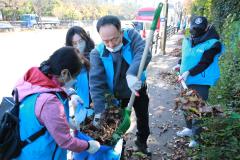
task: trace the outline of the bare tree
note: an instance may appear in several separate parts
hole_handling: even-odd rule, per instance
[[[39,17],[39,21],[41,22],[41,19],[44,7],[47,3],[47,0],[32,0],[33,6],[35,12],[38,16]],[[43,26],[42,27],[42,23],[39,24],[41,24],[41,30]]]
[[[183,9],[182,3],[179,1],[175,3],[174,8],[176,15],[177,13],[178,21],[181,22],[182,21]]]
[[[40,26],[42,30],[43,25],[42,27],[42,21],[41,17],[47,12],[50,6],[52,6],[52,3],[55,1],[53,0],[32,0],[33,6],[35,12],[38,16],[39,20],[38,18],[38,22],[40,22]]]

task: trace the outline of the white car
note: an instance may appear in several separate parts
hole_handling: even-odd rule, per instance
[[[68,24],[68,28],[70,28],[74,26],[79,26],[84,28],[85,25],[80,21],[73,21]]]
[[[14,28],[9,22],[5,21],[0,21],[0,31],[7,31],[5,30],[10,31],[14,31]]]
[[[130,21],[121,21],[121,28],[124,29],[134,29],[134,24]]]

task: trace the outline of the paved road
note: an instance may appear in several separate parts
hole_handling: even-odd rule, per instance
[[[42,61],[46,59],[57,49],[64,46],[67,29],[62,30],[39,30],[35,31],[15,32],[10,32],[0,33],[0,72],[1,76],[0,85],[0,98],[3,96],[10,95],[13,87],[16,82],[26,71],[29,67],[34,66],[38,66]],[[94,31],[93,27],[87,28],[90,32],[92,38],[98,42],[100,40],[96,31]]]
[[[29,67],[34,66],[38,66],[42,61],[46,59],[57,49],[64,46],[64,41],[67,30],[41,30],[37,31],[13,32],[0,33],[0,72],[1,76],[0,85],[0,97],[10,94],[13,87],[16,82],[26,71]]]

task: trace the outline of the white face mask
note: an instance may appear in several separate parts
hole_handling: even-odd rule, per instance
[[[75,79],[71,79],[71,80],[67,82],[64,84],[64,88],[67,89],[74,87],[73,86],[76,82],[76,80]]]
[[[76,80],[72,78],[71,74],[68,70],[69,79],[70,79],[67,83],[66,80],[65,81],[64,76],[61,76],[61,78],[62,78],[64,82],[64,86],[63,86],[67,91],[70,87],[71,89],[76,82]]]
[[[119,45],[113,48],[106,47],[107,50],[111,52],[116,52],[120,50],[122,48],[123,44],[124,43],[120,43]]]
[[[86,41],[84,40],[80,42],[77,47],[79,50],[81,54],[83,54],[86,47]]]

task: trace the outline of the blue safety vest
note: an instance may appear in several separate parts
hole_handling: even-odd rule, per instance
[[[66,150],[59,147],[57,145],[55,141],[48,131],[46,131],[44,135],[41,136],[31,143],[27,145],[23,148],[21,153],[17,160],[52,160],[52,158],[55,151],[55,153],[54,160],[66,160],[67,158],[67,152]],[[33,134],[37,132],[43,128],[44,126],[41,125],[38,120],[35,114],[35,107],[36,101],[38,97],[41,93],[36,93],[38,94],[34,94],[27,97],[21,102],[20,107],[19,115],[20,121],[20,134],[21,140],[24,140]],[[68,105],[68,101],[67,99],[63,99],[57,92],[56,94],[57,96],[64,106],[65,110],[66,117],[68,118],[69,112]]]
[[[82,115],[77,113],[81,112],[80,111],[82,107],[87,108],[87,116],[91,116],[93,114],[93,110],[89,108],[90,102],[89,84],[87,69],[85,68],[83,68],[80,73],[77,77],[76,82],[74,87],[76,91],[78,96],[82,99],[84,103],[83,104],[79,104],[76,109],[75,115],[75,119],[76,119],[78,123],[78,117]]]
[[[83,68],[80,73],[77,77],[76,81],[77,79],[77,82],[75,84],[75,89],[77,93],[77,95],[79,95],[84,102],[83,106],[86,107],[88,107],[90,102],[88,101],[90,100],[89,93],[89,85],[88,76],[86,68]]]
[[[191,44],[190,40],[186,37],[183,41],[182,50],[182,58],[180,70],[181,75],[182,73],[191,69],[197,65],[200,61],[202,57],[204,52],[212,47],[219,40],[215,39],[211,39],[192,47]],[[194,84],[201,85],[208,85],[212,86],[216,83],[220,76],[220,70],[218,65],[218,61],[219,57],[224,51],[223,44],[222,47],[221,52],[216,55],[211,65],[206,69],[202,72],[194,76],[189,75],[186,81],[187,86],[188,85]]]
[[[111,92],[113,92],[114,73],[113,59],[111,54],[110,54],[107,56],[103,56],[105,44],[101,43],[96,48],[100,55],[100,57],[104,65],[105,70],[106,74],[108,87],[109,87]],[[131,40],[128,35],[127,30],[124,30],[123,35],[123,36],[128,42],[127,44],[122,47],[122,51],[124,60],[130,65],[131,64],[133,59],[133,55],[132,50],[130,44],[131,46]],[[141,77],[141,80],[144,82],[146,79],[146,71],[144,71]]]

